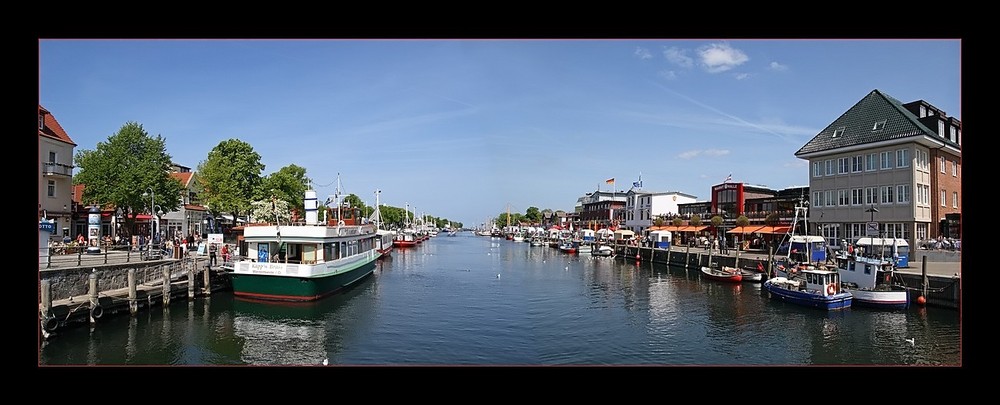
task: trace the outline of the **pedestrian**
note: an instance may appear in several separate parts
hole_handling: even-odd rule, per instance
[[[214,243],[210,243],[209,247],[210,259],[210,265],[214,267],[217,263],[217,256],[216,249],[217,251],[216,244]]]
[[[830,245],[826,245],[826,264],[828,264],[832,263],[833,258],[833,254],[832,249]]]
[[[221,253],[223,260],[224,263],[229,262],[229,252],[228,245],[224,244],[221,249]]]

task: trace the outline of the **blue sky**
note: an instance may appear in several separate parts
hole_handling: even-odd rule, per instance
[[[776,188],[808,185],[808,167],[793,153],[875,88],[905,103],[922,99],[961,120],[961,41],[957,39],[843,40],[608,39],[604,40],[419,40],[415,39],[287,40],[123,40],[39,39],[39,97],[81,149],[93,150],[128,121],[139,122],[149,134],[163,136],[174,162],[195,168],[219,142],[235,137],[248,143],[262,156],[266,175],[292,163],[306,168],[320,197],[334,194],[338,172],[343,190],[374,204],[374,190],[382,190],[380,202],[474,226],[508,209],[522,213],[530,206],[571,211],[578,197],[590,191],[611,189],[604,181],[614,177],[617,190],[627,190],[641,174],[645,192],[679,191],[707,201],[711,187],[732,174],[733,181]]]

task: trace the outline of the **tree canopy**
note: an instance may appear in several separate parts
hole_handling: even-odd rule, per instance
[[[124,124],[116,133],[109,136],[106,142],[99,142],[94,150],[79,150],[75,155],[75,165],[80,169],[73,179],[73,183],[85,185],[80,201],[84,204],[96,204],[106,207],[111,206],[122,211],[128,229],[132,230],[137,214],[154,210],[151,205],[159,205],[164,212],[176,211],[180,205],[181,183],[169,175],[171,168],[171,158],[166,152],[165,139],[159,135],[152,137],[143,128],[141,124],[131,121]]]
[[[309,189],[309,185],[311,181],[306,175],[306,169],[294,164],[290,164],[265,177],[261,181],[262,185],[256,198],[258,200],[265,200],[269,201],[272,196],[286,202],[290,209],[298,212],[304,216],[304,199],[305,191]]]
[[[199,164],[197,169],[204,188],[204,200],[210,211],[216,216],[223,212],[229,212],[235,218],[249,212],[253,198],[260,195],[260,188],[263,182],[261,174],[265,167],[261,161],[261,157],[249,144],[238,139],[230,139],[221,142],[209,152],[207,159]]]

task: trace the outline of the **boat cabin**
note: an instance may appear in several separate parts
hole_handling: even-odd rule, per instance
[[[595,231],[594,231],[590,229],[583,229],[579,231],[579,235],[582,241],[591,242],[595,241]]]
[[[826,249],[827,243],[825,237],[814,235],[792,235],[789,241],[782,244],[776,251],[776,255],[790,257],[793,262],[824,262],[826,259]]]
[[[834,295],[841,292],[840,279],[840,274],[836,271],[809,269],[801,270],[801,277],[805,282],[805,289],[820,292],[825,296]]]
[[[626,229],[621,229],[614,231],[614,240],[616,243],[619,242],[631,241],[635,237],[635,233],[633,231]]]
[[[654,247],[658,248],[667,249],[671,246],[672,234],[670,231],[660,230],[649,232],[648,236]]]
[[[854,244],[855,248],[859,247],[863,247],[863,256],[870,258],[882,258],[894,260],[897,267],[908,267],[908,261],[910,249],[908,243],[905,239],[889,238],[880,238],[864,237],[856,240]]]

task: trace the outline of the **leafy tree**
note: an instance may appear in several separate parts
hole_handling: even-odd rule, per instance
[[[769,214],[768,214],[765,219],[765,223],[770,226],[776,226],[779,222],[781,217],[780,214],[776,213],[777,212],[773,212]]]
[[[689,220],[689,224],[693,226],[701,226],[702,222],[702,219],[700,215],[696,214],[693,214]]]
[[[672,221],[672,224],[675,226],[680,226],[683,224],[683,220],[679,217],[675,217]]]
[[[204,200],[213,216],[217,216],[223,212],[228,212],[236,218],[245,213],[249,212],[251,202],[254,196],[260,195],[260,188],[263,182],[261,174],[265,167],[259,154],[247,143],[238,139],[230,139],[221,142],[209,152],[207,159],[199,164],[197,171],[204,187]]]
[[[73,179],[73,183],[85,185],[80,201],[84,204],[97,204],[103,206],[113,206],[117,209],[121,209],[126,222],[127,229],[133,229],[137,214],[150,211],[150,204],[155,202],[165,212],[175,211],[180,205],[180,194],[182,187],[179,181],[170,176],[171,158],[166,152],[165,139],[161,136],[151,137],[140,124],[131,121],[124,124],[116,133],[109,136],[107,142],[99,142],[94,150],[78,150],[74,158],[76,166],[80,169]],[[151,188],[153,195],[144,196]]]
[[[529,221],[533,223],[541,223],[542,215],[540,211],[537,207],[532,206],[526,209],[525,218]]]
[[[665,222],[663,218],[659,217],[654,221],[654,226],[659,227],[660,227],[664,226]]]
[[[364,204],[360,198],[360,197],[352,193],[347,196],[343,199],[345,206],[357,208],[363,208]],[[337,204],[334,201],[333,204]]]
[[[745,227],[749,225],[749,218],[744,215],[740,215],[736,220],[735,222],[737,226],[741,227]]]
[[[287,201],[277,198],[269,200],[260,200],[251,202],[250,212],[254,220],[258,222],[266,222],[271,223],[277,221],[279,224],[284,223],[289,223],[291,220],[291,208]]]
[[[268,200],[273,196],[286,202],[292,210],[304,215],[304,199],[305,191],[309,189],[309,185],[311,181],[306,175],[306,169],[297,165],[291,164],[280,169],[262,179],[262,185],[257,196],[258,200]]]

